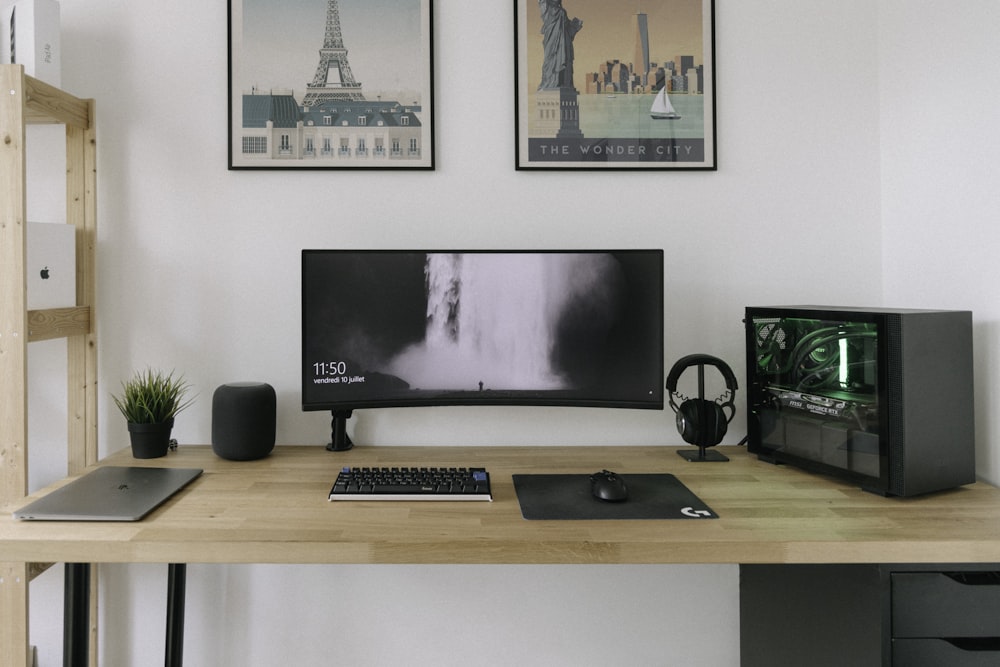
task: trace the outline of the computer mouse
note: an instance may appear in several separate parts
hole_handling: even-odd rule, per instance
[[[615,473],[607,470],[602,471],[591,475],[591,490],[594,497],[601,500],[611,502],[620,502],[626,500],[628,495],[627,487],[623,479]]]

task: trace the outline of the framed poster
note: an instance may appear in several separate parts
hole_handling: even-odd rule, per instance
[[[229,0],[229,169],[434,169],[432,45],[431,0]]]
[[[573,169],[716,170],[714,36],[714,0],[515,0],[516,90],[516,169]]]

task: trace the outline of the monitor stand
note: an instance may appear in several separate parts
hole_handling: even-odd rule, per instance
[[[351,418],[352,414],[352,410],[331,410],[332,417],[331,426],[331,442],[325,447],[329,451],[346,451],[352,449],[354,444],[346,430],[347,420]]]

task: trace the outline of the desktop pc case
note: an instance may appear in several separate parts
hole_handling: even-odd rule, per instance
[[[747,373],[748,450],[762,459],[836,476],[883,495],[912,496],[975,482],[972,312],[803,306],[775,307],[747,307],[745,315]]]

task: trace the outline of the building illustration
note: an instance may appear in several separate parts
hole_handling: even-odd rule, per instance
[[[342,34],[338,0],[327,0],[325,35],[315,74],[300,101],[292,89],[249,90],[242,94],[242,111],[239,143],[234,138],[233,153],[243,164],[268,161],[309,161],[304,166],[322,166],[323,162],[335,166],[367,166],[420,160],[424,157],[422,105],[415,101],[409,104],[394,100],[366,99],[361,83],[355,80]]]

